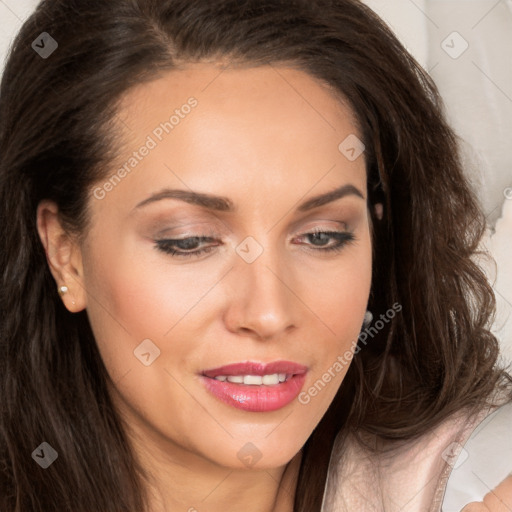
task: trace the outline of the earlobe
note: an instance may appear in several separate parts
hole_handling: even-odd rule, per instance
[[[48,200],[44,200],[39,203],[37,210],[37,227],[40,239],[45,250],[48,266],[56,282],[56,287],[67,309],[71,312],[77,312],[83,310],[86,306],[86,296],[83,283],[82,261],[80,248],[71,235],[63,228],[56,203]]]

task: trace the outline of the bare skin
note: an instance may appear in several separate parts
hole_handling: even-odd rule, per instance
[[[482,502],[474,502],[467,505],[462,509],[462,512],[512,512],[512,475],[503,481],[494,489],[487,494]]]
[[[133,89],[125,97],[117,120],[124,144],[117,162],[98,185],[105,194],[90,195],[91,223],[83,244],[62,229],[56,204],[45,200],[38,207],[38,228],[56,284],[70,289],[61,299],[71,313],[86,309],[102,357],[112,380],[111,393],[116,407],[124,420],[133,448],[149,474],[150,512],[201,511],[292,512],[302,447],[329,406],[348,369],[348,363],[332,370],[340,355],[352,352],[364,318],[371,284],[371,247],[364,154],[352,161],[337,147],[349,136],[359,136],[352,113],[328,88],[301,71],[285,68],[222,69],[210,63],[191,65]],[[244,361],[267,363],[278,360],[293,361],[308,367],[304,391],[322,379],[325,385],[305,403],[296,399],[276,411],[250,412],[225,404],[205,388],[200,373],[206,369]],[[200,192],[230,198],[234,211],[216,211],[178,199],[162,199],[137,207],[142,201],[166,188]],[[209,252],[185,257],[167,254],[155,241],[203,236],[214,238],[190,249],[195,250],[210,246]],[[105,183],[152,134],[157,144],[113,187]],[[303,212],[297,207],[306,200],[349,184],[358,191]],[[154,130],[192,96],[198,101],[192,109],[159,141]],[[148,367],[134,356],[134,350],[147,338],[161,351]],[[325,235],[310,235],[313,231],[350,233],[355,239],[341,244],[339,251],[323,251],[319,248],[336,246],[338,238]],[[242,447],[251,446],[258,461],[250,466],[238,456]],[[238,246],[262,253],[250,264],[242,256]],[[258,243],[249,246],[241,244],[249,237]]]

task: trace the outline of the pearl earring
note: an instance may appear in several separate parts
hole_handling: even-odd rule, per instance
[[[67,286],[63,285],[58,288],[58,292],[60,296],[62,296],[69,291]],[[76,304],[74,299],[70,302],[74,305]]]
[[[383,216],[383,204],[381,203],[377,203],[374,205],[374,209],[376,217],[380,220],[382,220]]]
[[[363,323],[363,329],[366,329],[371,323],[373,319],[373,315],[368,309],[365,314],[365,315]]]

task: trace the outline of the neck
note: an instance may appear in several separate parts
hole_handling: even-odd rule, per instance
[[[143,466],[151,476],[148,488],[150,499],[149,512],[169,512],[179,510],[190,512],[237,512],[242,509],[246,512],[293,512],[293,504],[302,452],[298,453],[289,463],[282,467],[262,470],[243,470],[220,467],[210,462],[189,463],[185,466],[170,462],[166,463],[161,457],[154,457],[146,452]]]
[[[147,475],[147,486],[149,501],[148,512],[174,512],[179,509],[185,512],[237,512],[242,509],[246,512],[293,512],[293,505],[302,455],[301,450],[286,464],[277,468],[263,469],[231,468],[220,466],[167,440],[146,437],[142,440],[132,432],[129,437],[137,458]]]

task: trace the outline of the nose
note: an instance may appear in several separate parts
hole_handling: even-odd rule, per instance
[[[300,303],[294,292],[294,281],[291,270],[279,258],[275,251],[265,250],[257,260],[249,263],[238,257],[234,268],[230,275],[230,297],[224,316],[224,323],[229,331],[263,340],[278,338],[284,334],[290,332],[298,326],[299,310]]]

